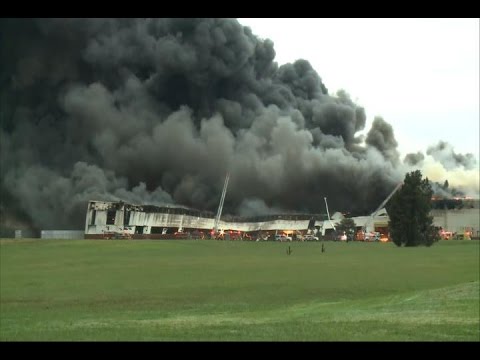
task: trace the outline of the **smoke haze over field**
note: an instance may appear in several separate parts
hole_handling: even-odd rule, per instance
[[[264,214],[270,212],[324,212],[324,195],[332,209],[361,213],[371,212],[404,177],[405,172],[426,164],[426,175],[437,181],[448,179],[452,186],[464,186],[467,193],[478,193],[478,173],[472,177],[476,161],[472,154],[456,154],[448,144],[441,142],[427,151],[427,156],[412,154],[401,164],[392,125],[378,116],[364,138],[357,133],[365,129],[366,114],[362,106],[353,102],[344,90],[333,95],[307,60],[299,60],[292,64],[276,65],[273,43],[256,37],[250,29],[231,19],[1,19],[0,27],[2,53],[0,146],[1,154],[1,226],[19,228],[19,224],[38,229],[83,228],[87,200],[115,200],[156,205],[175,204],[216,211],[226,171],[232,173],[223,212],[246,215]]]

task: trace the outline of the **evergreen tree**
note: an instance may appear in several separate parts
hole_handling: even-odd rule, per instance
[[[410,173],[406,174],[403,186],[396,192],[387,205],[387,209],[390,219],[389,223],[390,233],[393,242],[398,246],[417,246],[422,245],[431,246],[439,237],[433,225],[433,218],[430,214],[431,206],[431,199],[433,192],[428,178],[422,179],[421,171],[417,170]]]
[[[352,240],[354,236],[356,226],[354,220],[350,218],[345,218],[340,221],[341,222],[336,224],[336,229],[337,233],[342,234],[344,231],[347,236],[348,240]]]

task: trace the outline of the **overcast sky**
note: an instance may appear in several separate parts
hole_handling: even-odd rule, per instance
[[[331,93],[344,88],[358,104],[364,106],[367,114],[367,130],[371,126],[374,116],[379,115],[392,125],[402,154],[419,151],[425,152],[428,146],[436,144],[440,139],[451,143],[457,153],[472,153],[479,159],[479,81],[479,19],[256,19],[237,19],[242,24],[250,27],[255,35],[273,40],[278,65],[302,58],[308,60],[320,76]]]

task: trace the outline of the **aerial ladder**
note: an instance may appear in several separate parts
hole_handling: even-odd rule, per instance
[[[362,233],[365,238],[366,238],[366,231],[367,227],[374,219],[377,214],[387,203],[391,198],[400,188],[403,184],[403,182],[402,182],[398,184],[397,185],[394,189],[380,205],[376,208],[374,212],[372,212],[369,219],[367,220],[362,228]]]
[[[223,208],[224,201],[228,184],[230,174],[228,173],[227,172],[226,176],[222,193],[219,205],[215,219],[214,223],[214,227],[212,232],[214,237],[218,237],[218,226],[222,212]],[[221,235],[223,235],[223,232],[221,232]]]
[[[336,234],[336,230],[335,226],[331,220],[329,213],[327,199],[325,196],[324,199],[326,206],[327,216],[328,220],[334,231]],[[325,233],[321,234],[324,235],[324,234]]]

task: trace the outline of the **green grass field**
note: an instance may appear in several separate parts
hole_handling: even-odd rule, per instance
[[[479,264],[479,241],[443,241],[429,248],[398,248],[392,243],[325,243],[326,253],[321,253],[321,243],[290,243],[193,240],[189,241],[105,240],[0,240],[0,341],[30,340],[112,340],[195,341],[422,341],[480,341]],[[285,253],[288,246],[294,251],[290,256]]]

